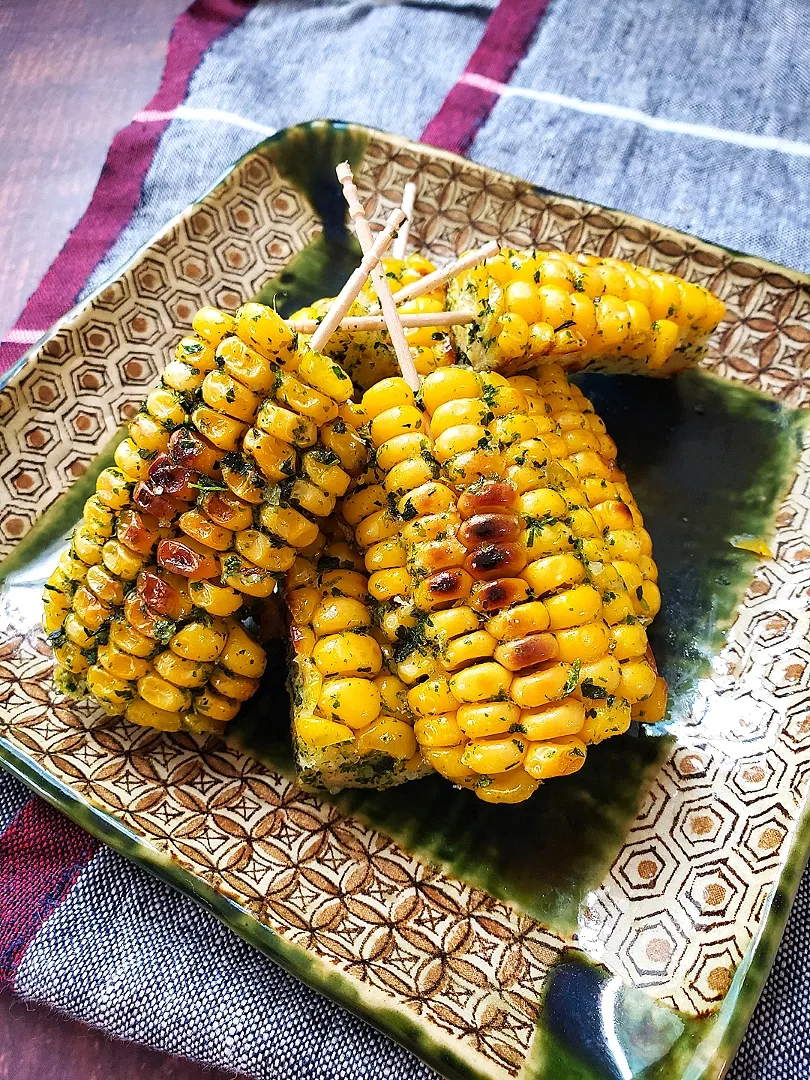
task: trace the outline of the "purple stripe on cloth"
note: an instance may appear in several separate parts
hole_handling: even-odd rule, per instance
[[[526,54],[534,34],[552,0],[501,0],[488,21],[480,43],[472,55],[462,76],[449,92],[438,112],[427,125],[421,135],[422,141],[463,155],[468,151],[478,131],[489,116],[499,97],[497,92],[483,84],[467,80],[467,76],[477,76],[502,84],[509,82],[517,66]]]
[[[0,837],[0,987],[11,985],[25,950],[50,914],[66,896],[80,873],[100,847],[99,842],[38,798],[31,798],[18,812]]]
[[[160,138],[170,122],[169,118],[146,124],[135,121],[116,135],[112,143],[90,204],[24,309],[6,341],[0,344],[0,373],[10,368],[28,348],[32,336],[50,326],[69,310],[93,269],[109,249],[131,217],[139,201],[143,181],[151,163]],[[191,77],[205,52],[216,39],[239,22],[248,11],[246,0],[196,0],[174,24],[160,88],[146,107],[147,111],[169,113],[184,100]]]

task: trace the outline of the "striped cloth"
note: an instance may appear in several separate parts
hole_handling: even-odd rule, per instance
[[[114,141],[90,207],[0,348],[1,372],[84,292],[102,280],[264,134],[316,116],[337,116],[419,137],[554,189],[606,203],[805,270],[810,268],[810,4],[792,0],[626,0],[620,5],[596,5],[590,0],[375,0],[283,0],[249,7],[237,0],[197,0],[175,26],[163,81],[154,99]],[[112,854],[6,776],[0,778],[0,983],[124,1038],[273,1080],[429,1077],[429,1070],[391,1042],[293,980],[188,901]],[[810,1075],[810,1011],[804,990],[810,979],[810,881],[805,878],[764,998],[730,1074],[733,1080],[796,1080]]]

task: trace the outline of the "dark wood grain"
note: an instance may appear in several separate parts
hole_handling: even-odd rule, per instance
[[[113,136],[149,101],[159,83],[171,25],[190,0],[4,0],[0,0],[0,277],[0,337],[9,328],[88,203]]]
[[[37,0],[0,0],[0,209],[0,337],[8,329],[88,204],[113,135],[150,100],[159,83],[171,26],[189,0]],[[233,1075],[210,1070],[189,1061],[116,1040],[40,1006],[28,1006],[10,994],[0,994],[0,1080],[222,1080]]]

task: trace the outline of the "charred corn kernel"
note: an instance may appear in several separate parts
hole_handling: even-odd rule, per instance
[[[170,712],[157,708],[141,698],[137,698],[126,705],[125,716],[129,721],[138,725],[155,728],[159,730],[172,731],[180,730],[183,725],[184,716],[176,712]]]
[[[164,650],[154,659],[154,668],[163,679],[176,686],[184,688],[196,688],[206,685],[214,665],[193,660],[186,660],[169,650]]]
[[[190,581],[189,586],[189,595],[195,606],[202,608],[212,616],[226,617],[237,611],[242,606],[242,598],[236,590],[213,584],[208,581]]]
[[[585,720],[585,707],[582,701],[569,696],[536,709],[525,709],[521,711],[519,723],[521,729],[531,743],[557,738],[578,733],[583,727]]]
[[[394,758],[409,759],[415,754],[418,748],[413,729],[410,725],[397,718],[383,715],[367,727],[356,733],[356,747],[360,754],[378,752],[387,754]]]
[[[311,622],[316,635],[321,636],[339,633],[346,630],[354,630],[372,625],[371,615],[366,605],[359,600],[342,596],[328,597],[321,601],[312,614]]]
[[[475,793],[478,798],[486,802],[496,804],[515,804],[526,800],[533,794],[538,785],[538,781],[527,773],[524,768],[517,767],[509,771],[493,776],[481,776],[475,786]]]
[[[586,745],[580,738],[572,735],[547,742],[535,743],[529,747],[523,765],[528,774],[538,780],[543,780],[568,775],[577,771],[584,765],[586,757]]]
[[[216,667],[210,677],[209,683],[219,694],[230,699],[241,702],[248,700],[254,695],[260,685],[259,680],[231,674],[220,667]]]
[[[195,712],[215,721],[226,722],[234,718],[239,711],[240,703],[222,695],[209,688],[204,688],[194,698],[193,708]]]
[[[155,642],[139,632],[126,622],[114,620],[110,625],[109,632],[109,643],[119,650],[140,658],[146,658],[151,655],[155,647]]]
[[[650,696],[656,688],[657,676],[655,671],[647,661],[643,660],[629,660],[621,664],[621,679],[617,693],[632,704]]]
[[[354,740],[354,732],[347,726],[338,722],[315,716],[298,716],[295,720],[294,728],[295,734],[309,746],[321,748]]]
[[[274,309],[257,303],[249,303],[242,306],[237,313],[234,329],[237,335],[241,340],[255,349],[262,355],[277,362],[286,367],[292,366],[295,361],[295,336],[284,321]]]
[[[235,452],[241,449],[241,442],[247,430],[247,425],[233,418],[206,405],[199,405],[193,411],[191,415],[192,422],[197,430],[219,449],[228,452]]]
[[[420,746],[430,748],[455,746],[463,741],[463,734],[458,724],[454,714],[440,714],[433,716],[420,718],[414,725],[414,734]]]
[[[141,480],[146,478],[149,472],[150,458],[141,456],[139,447],[131,439],[127,438],[122,441],[115,450],[114,459],[117,466],[130,480]]]
[[[487,738],[470,740],[465,748],[461,758],[462,763],[477,773],[482,774],[501,773],[518,766],[522,761],[526,752],[527,741],[518,734],[513,735],[491,736]]]
[[[192,696],[189,690],[176,686],[154,673],[147,673],[140,677],[137,682],[138,693],[144,700],[155,707],[168,712],[184,712],[191,708],[192,702]]]
[[[667,711],[667,684],[663,678],[657,677],[653,691],[648,697],[632,704],[631,713],[633,719],[645,723],[657,722],[664,719]]]
[[[467,668],[458,672],[450,678],[449,684],[451,692],[459,702],[467,703],[484,702],[508,693],[513,676],[496,662],[484,662]]]
[[[124,712],[135,695],[136,684],[115,677],[99,666],[93,666],[87,672],[86,678],[89,692],[96,701],[110,714],[119,715]]]
[[[502,734],[509,731],[519,723],[520,709],[514,703],[506,701],[491,701],[478,704],[469,704],[460,706],[456,714],[456,720],[461,731],[469,738],[484,738],[489,736]]]
[[[108,644],[98,649],[97,662],[107,673],[119,679],[127,681],[136,680],[147,673],[150,666],[148,661],[118,649],[114,644]]]
[[[600,743],[606,739],[626,732],[631,721],[631,708],[629,702],[619,698],[609,698],[605,701],[595,701],[588,704],[585,715],[585,722],[578,736],[586,745],[590,745]]]
[[[96,482],[96,496],[101,503],[112,510],[120,510],[127,506],[130,501],[132,486],[120,469],[114,468],[107,468],[100,473]]]
[[[478,775],[461,761],[465,747],[460,744],[453,747],[423,747],[422,752],[423,759],[440,775],[454,783],[464,786],[471,786],[477,781]]]
[[[187,624],[172,637],[169,643],[169,648],[181,658],[201,662],[212,662],[218,659],[222,653],[228,639],[224,630],[216,626],[210,626],[197,622],[192,622]]]
[[[324,681],[319,703],[319,710],[355,730],[366,727],[377,719],[382,709],[382,699],[380,690],[376,683],[366,679],[355,677],[342,678],[336,677]]]
[[[218,345],[226,335],[233,332],[235,327],[235,321],[232,316],[213,307],[203,307],[197,311],[192,321],[192,326],[196,334],[210,345]]]
[[[322,676],[339,675],[377,675],[382,665],[382,656],[379,646],[375,640],[369,636],[347,631],[342,633],[327,636],[318,640],[313,651],[313,659]]]
[[[89,667],[89,662],[84,656],[81,649],[72,642],[67,641],[60,645],[54,647],[54,655],[58,663],[67,670],[75,674],[80,674],[87,671]]]

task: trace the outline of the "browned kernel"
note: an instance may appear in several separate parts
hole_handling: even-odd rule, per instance
[[[497,480],[487,480],[473,488],[462,493],[458,500],[458,511],[464,519],[475,515],[489,513],[502,513],[516,507],[518,498],[516,489],[513,485],[505,481]]]
[[[492,513],[474,515],[462,524],[458,532],[458,539],[468,548],[473,548],[482,542],[505,541],[513,541],[518,539],[521,530],[520,521],[517,515]]]
[[[502,543],[485,545],[470,553],[464,563],[467,570],[477,578],[487,580],[491,580],[503,575],[510,576],[516,576],[526,565],[526,555],[524,550],[520,545],[513,543]]]
[[[493,658],[510,671],[518,671],[556,658],[558,654],[558,647],[556,639],[552,634],[544,633],[537,633],[501,644],[495,650]]]
[[[472,590],[470,601],[473,608],[480,612],[493,612],[528,599],[530,592],[528,584],[522,578],[500,578],[489,582],[477,582]]]

